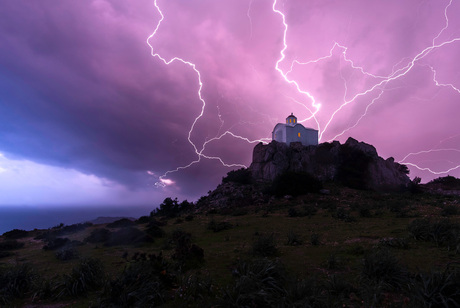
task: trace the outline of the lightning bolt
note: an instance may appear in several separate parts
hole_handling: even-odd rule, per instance
[[[200,162],[202,158],[206,159],[219,161],[223,166],[231,168],[238,167],[248,167],[244,165],[236,163],[234,164],[227,164],[219,157],[206,155],[203,153],[206,149],[206,145],[213,141],[218,140],[227,135],[229,135],[233,137],[250,143],[267,142],[269,138],[264,138],[256,140],[250,140],[247,138],[240,136],[228,131],[206,141],[202,144],[201,149],[198,149],[197,145],[191,139],[192,134],[197,123],[203,116],[206,106],[206,102],[204,99],[202,94],[203,84],[200,71],[197,68],[195,64],[191,62],[178,57],[174,57],[168,60],[167,60],[159,54],[155,52],[150,40],[155,36],[159,29],[161,24],[165,18],[163,13],[157,3],[157,0],[154,0],[154,5],[161,17],[156,26],[152,34],[147,38],[146,42],[151,51],[151,56],[160,60],[166,65],[168,65],[174,62],[179,62],[190,67],[197,75],[198,85],[198,89],[197,93],[202,105],[200,113],[195,118],[189,130],[187,138],[188,142],[192,145],[197,158],[184,166],[180,166],[172,170],[167,171],[162,175],[158,177],[158,182],[154,183],[156,187],[163,187],[175,183],[171,180],[166,178],[169,174],[183,170],[188,168],[195,164]],[[219,111],[219,118],[221,122],[221,128],[223,124]],[[154,173],[150,171],[146,172],[152,176]]]
[[[286,59],[285,53],[288,48],[286,37],[287,37],[288,25],[284,13],[276,8],[278,0],[274,0],[272,8],[274,12],[281,16],[284,28],[283,39],[283,47],[280,53],[280,57],[276,63],[275,68],[281,75],[287,83],[294,85],[298,92],[304,95],[310,100],[314,109],[313,113],[308,107],[307,109],[315,120],[317,124],[319,132],[319,141],[321,141],[325,133],[333,121],[336,115],[345,107],[354,102],[359,98],[367,96],[376,91],[379,91],[377,96],[370,101],[366,106],[364,113],[358,118],[356,122],[329,140],[329,142],[341,136],[348,131],[356,127],[363,118],[367,115],[369,108],[379,100],[385,91],[385,87],[390,83],[407,75],[417,64],[434,50],[438,49],[450,44],[460,41],[459,37],[443,41],[438,43],[438,41],[444,31],[449,28],[448,9],[452,4],[452,0],[450,0],[444,11],[445,25],[432,40],[431,45],[425,48],[411,58],[404,58],[394,65],[390,74],[386,76],[372,74],[368,72],[362,67],[356,65],[351,59],[347,58],[347,47],[337,42],[336,41],[329,51],[329,54],[307,62],[303,62],[296,59],[291,62],[290,68],[287,72],[283,72],[280,68],[280,64]],[[300,88],[299,84],[294,80],[289,79],[288,76],[293,70],[295,65],[305,65],[314,64],[332,58],[334,50],[338,48],[342,50],[342,59],[349,64],[351,68],[359,71],[364,75],[375,79],[377,83],[363,91],[356,94],[348,100],[346,98],[348,90],[346,81],[341,74],[344,83],[345,89],[343,102],[332,114],[324,126],[325,127],[321,127],[316,117],[321,105],[317,103],[312,94]],[[428,171],[434,174],[443,174],[460,168],[460,165],[441,171],[435,171],[429,168],[425,168],[406,161],[410,156],[425,153],[437,151],[460,151],[457,149],[432,149],[430,150],[407,154],[400,162],[424,171]],[[460,90],[452,84],[439,83],[436,78],[436,70],[430,66],[433,73],[433,80],[437,86],[449,87],[460,94]],[[295,102],[306,107],[305,105],[291,98]],[[406,64],[399,68],[398,67],[406,62]]]
[[[341,112],[346,106],[356,102],[357,98],[362,98],[372,95],[372,99],[367,103],[364,111],[354,123],[332,138],[337,138],[359,125],[360,121],[367,116],[369,109],[380,100],[381,96],[388,90],[388,84],[405,76],[423,59],[433,51],[454,43],[460,41],[459,37],[453,38],[439,42],[441,36],[449,26],[448,10],[452,3],[450,0],[444,11],[445,25],[432,40],[431,45],[419,51],[415,56],[403,58],[393,66],[391,72],[387,75],[376,75],[369,72],[363,67],[356,65],[347,55],[348,47],[335,41],[328,54],[311,61],[303,62],[296,59],[292,61],[288,71],[283,71],[281,66],[286,60],[286,53],[288,49],[287,36],[289,28],[285,14],[278,8],[278,0],[273,0],[272,7],[273,12],[281,17],[283,27],[282,46],[274,68],[286,83],[293,87],[306,100],[301,102],[289,96],[292,101],[304,107],[308,112],[309,116],[298,121],[303,122],[313,119],[319,132],[319,142],[323,139],[325,133],[334,121],[337,114]],[[347,99],[348,88],[346,79],[341,75],[344,82],[345,90],[342,103],[330,116],[323,128],[319,122],[317,116],[321,108],[321,104],[312,93],[302,88],[299,83],[290,76],[295,66],[312,64],[332,58],[335,50],[341,50],[341,60],[345,61],[351,68],[358,71],[363,75],[374,79],[376,83]],[[228,164],[219,157],[203,154],[208,144],[227,136],[252,144],[258,142],[268,142],[271,138],[262,138],[255,141],[233,133],[229,130],[221,133],[224,123],[218,107],[218,115],[221,125],[215,137],[205,140],[199,147],[193,142],[192,135],[196,125],[203,116],[206,106],[206,102],[202,94],[203,86],[202,76],[196,65],[191,62],[178,57],[174,57],[168,60],[156,53],[151,43],[165,18],[156,0],[154,0],[154,5],[161,17],[152,33],[147,39],[147,43],[150,48],[152,57],[159,59],[166,65],[177,62],[189,67],[196,73],[198,86],[197,94],[201,104],[201,110],[194,120],[188,132],[187,140],[192,145],[196,158],[188,164],[166,172],[160,176],[156,186],[165,186],[171,184],[172,180],[165,178],[170,174],[188,168],[204,159],[216,160],[226,167],[247,167],[242,164]],[[422,170],[426,170],[435,174],[444,173],[460,168],[460,165],[443,172],[439,172],[420,167],[415,164],[406,162],[409,157],[423,152],[407,154],[401,162]],[[460,90],[452,84],[439,83],[436,78],[436,71],[432,66],[433,80],[437,86],[449,87],[460,94]],[[252,38],[252,20],[250,14],[253,0],[249,0],[249,6],[246,14],[249,20],[250,28],[250,38]],[[438,151],[455,150],[457,149],[430,149]]]

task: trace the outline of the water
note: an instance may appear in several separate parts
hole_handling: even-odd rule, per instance
[[[62,207],[50,206],[0,206],[0,234],[13,229],[22,229],[26,230],[41,229],[46,229],[63,223],[67,225],[92,220],[100,216],[113,217],[132,217],[137,218],[143,215],[148,215],[155,207],[147,204],[142,206],[71,206]]]

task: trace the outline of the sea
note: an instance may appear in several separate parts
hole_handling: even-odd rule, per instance
[[[151,205],[125,206],[100,206],[102,205],[92,206],[85,205],[79,206],[46,206],[42,205],[38,206],[25,205],[5,206],[0,205],[0,234],[13,229],[31,230],[36,229],[47,229],[58,225],[62,223],[67,225],[89,221],[93,220],[99,217],[130,217],[137,218],[144,215],[148,215],[155,208]]]

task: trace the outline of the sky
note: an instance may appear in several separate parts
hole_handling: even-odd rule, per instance
[[[215,188],[228,171],[250,165],[253,147],[260,141],[270,142],[273,127],[293,112],[304,125],[319,130],[320,142],[345,141],[349,137],[374,145],[380,156],[408,164],[411,179],[418,175],[424,182],[445,175],[460,176],[460,1],[456,0],[348,0],[156,0],[86,0],[82,1],[62,0],[2,0],[0,12],[0,186],[0,206],[69,206],[90,205],[96,207],[156,206],[167,196],[193,201]]]

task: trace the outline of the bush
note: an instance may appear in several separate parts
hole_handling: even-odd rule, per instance
[[[192,237],[190,233],[179,230],[175,230],[172,235],[172,240],[175,245],[175,250],[172,258],[180,262],[180,266],[183,271],[200,266],[204,260],[204,250],[198,246],[192,243]]]
[[[25,237],[28,235],[28,232],[24,230],[17,229],[13,229],[13,230],[3,233],[3,237],[4,237],[7,239],[17,239]]]
[[[43,246],[43,249],[46,250],[54,250],[62,247],[66,245],[70,244],[70,240],[67,238],[53,238],[47,240],[47,244]]]
[[[301,240],[300,235],[292,230],[289,230],[287,234],[287,245],[293,246],[297,246],[302,244],[303,241]]]
[[[281,307],[282,302],[287,295],[287,291],[285,287],[287,280],[286,272],[280,262],[266,259],[261,259],[250,262],[246,261],[240,261],[232,270],[234,278],[233,283],[224,290],[216,303],[218,307]]]
[[[409,286],[411,302],[413,302],[415,306],[422,307],[460,307],[460,293],[458,288],[460,281],[460,273],[457,271],[447,270],[447,269],[442,272],[420,273],[416,275]]]
[[[111,233],[109,238],[105,244],[106,246],[125,245],[129,245],[138,244],[147,241],[152,241],[152,238],[147,236],[144,232],[136,228],[131,227],[127,227]]]
[[[24,243],[23,242],[19,242],[16,240],[8,240],[0,242],[0,251],[11,250],[22,248],[24,245]]]
[[[319,192],[322,188],[322,183],[318,180],[309,174],[305,173],[286,172],[276,177],[273,182],[271,188],[271,193],[276,196],[280,197],[288,195],[296,196],[314,192]]]
[[[165,303],[171,297],[168,293],[168,290],[172,289],[176,279],[170,266],[161,254],[158,256],[151,254],[141,259],[137,259],[129,264],[120,275],[105,285],[100,304],[101,307],[149,307],[158,306]]]
[[[311,235],[310,242],[313,246],[317,246],[320,245],[320,235],[316,233],[314,233]]]
[[[80,261],[80,262],[77,266],[73,268],[70,274],[64,276],[62,281],[56,286],[56,297],[61,298],[66,296],[70,296],[74,297],[83,295],[90,291],[98,290],[105,283],[105,273],[103,265],[100,260],[93,258],[88,258]]]
[[[22,264],[11,267],[3,268],[0,269],[0,305],[10,307],[10,302],[16,298],[23,298],[29,291],[33,290],[39,277],[33,270],[32,266],[29,264]]]
[[[108,228],[124,228],[131,227],[135,225],[135,222],[132,221],[126,218],[121,218],[123,219],[120,219],[108,224],[107,225]]]
[[[159,208],[151,212],[151,216],[163,216],[171,218],[177,217],[180,213],[185,212],[192,210],[194,206],[193,202],[189,202],[185,200],[180,203],[179,202],[177,198],[173,199],[169,197],[164,199],[164,201],[160,204]]]
[[[135,220],[135,223],[138,224],[144,224],[149,223],[150,219],[150,217],[148,216],[141,216],[139,219]]]
[[[103,228],[98,228],[93,230],[92,230],[89,236],[85,238],[84,242],[94,243],[98,243],[105,242],[109,239],[111,235],[111,231],[107,229]]]
[[[425,219],[416,219],[408,225],[408,230],[416,240],[431,241],[435,242],[438,246],[453,245],[457,245],[459,240],[460,228],[460,224],[452,222],[448,219],[436,220]]]
[[[257,238],[253,243],[252,248],[252,253],[254,256],[265,257],[272,256],[276,255],[278,251],[276,245],[274,238],[274,234],[273,233],[269,235],[262,235]]]
[[[227,183],[231,182],[245,185],[253,183],[252,182],[252,176],[250,170],[245,168],[242,168],[237,170],[233,170],[227,173],[227,176],[222,179],[222,183]]]
[[[76,259],[79,257],[78,251],[73,247],[66,247],[68,248],[64,248],[56,252],[55,255],[58,260],[65,261]]]
[[[392,290],[400,288],[408,281],[408,273],[399,263],[397,259],[386,249],[382,249],[371,253],[365,256],[363,262],[363,266],[361,274],[361,278],[365,284],[371,284],[380,286],[385,290]]]
[[[383,247],[387,247],[399,249],[409,249],[409,244],[407,239],[405,238],[384,238],[379,241],[379,246]]]
[[[157,225],[155,224],[149,224],[146,229],[145,232],[150,236],[153,238],[160,238],[165,236],[165,231]]]
[[[3,258],[5,258],[13,255],[14,254],[8,251],[0,251],[0,259]]]
[[[457,205],[445,205],[441,213],[442,216],[449,216],[458,215],[459,211],[459,209]]]
[[[214,232],[219,232],[225,230],[231,229],[234,226],[229,222],[225,221],[217,222],[213,219],[211,219],[211,220],[208,224],[207,228],[208,230],[212,230]]]

